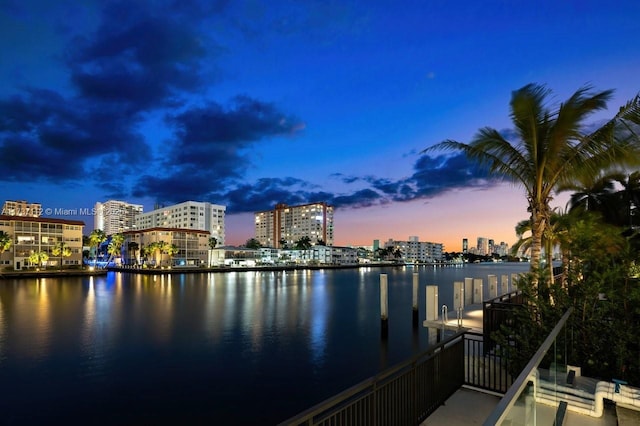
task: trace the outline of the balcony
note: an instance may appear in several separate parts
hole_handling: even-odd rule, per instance
[[[567,346],[572,334],[566,325],[572,309],[567,311],[516,378],[509,374],[512,366],[499,347],[485,350],[482,309],[475,305],[475,309],[468,310],[462,318],[442,324],[442,328],[436,331],[447,337],[425,352],[405,362],[390,368],[315,406],[280,424],[283,425],[459,425],[482,424],[486,426],[501,425],[640,425],[640,389],[581,376],[579,367],[567,365]]]

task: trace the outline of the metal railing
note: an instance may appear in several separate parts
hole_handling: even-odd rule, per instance
[[[520,306],[524,303],[524,296],[522,291],[518,290],[483,302],[483,332],[485,345],[484,348],[486,354],[494,349],[497,343],[492,336],[494,332],[499,331],[503,324],[509,324],[513,317],[511,310]]]
[[[283,422],[279,425],[305,425],[363,425],[370,426],[393,425],[416,425],[423,421],[464,384],[478,388],[500,393],[505,393],[512,383],[512,377],[508,373],[508,360],[493,353],[484,353],[483,334],[460,330],[451,337],[410,360],[395,366],[346,390]]]
[[[465,379],[464,360],[465,354],[464,331],[460,331],[436,346],[414,357],[352,387],[281,423],[280,425],[350,425],[376,426],[391,425],[417,425],[425,419],[441,405],[458,389],[463,385]]]
[[[483,333],[467,332],[464,337],[465,347],[465,385],[471,386],[481,389],[503,394],[507,391],[513,382],[513,378],[509,371],[509,360],[505,357],[501,355],[499,351],[485,351],[484,347],[485,345]]]

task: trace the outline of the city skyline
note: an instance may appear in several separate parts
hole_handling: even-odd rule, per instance
[[[253,212],[275,208],[276,203],[299,204],[325,201],[335,207],[335,245],[371,245],[372,240],[403,239],[415,235],[422,241],[443,242],[446,251],[460,251],[462,238],[487,237],[513,246],[517,221],[527,219],[526,200],[520,188],[495,181],[459,155],[421,154],[422,150],[445,139],[469,141],[480,127],[490,126],[510,134],[508,103],[512,91],[532,82],[546,84],[559,103],[584,84],[597,90],[616,89],[608,110],[591,118],[594,126],[611,116],[640,90],[640,46],[636,43],[640,3],[622,0],[614,9],[602,1],[537,2],[533,4],[405,2],[401,9],[385,2],[271,2],[268,7],[252,2],[146,1],[132,2],[76,2],[5,1],[0,6],[1,47],[0,70],[0,154],[2,199],[37,202],[66,218],[84,221],[91,229],[94,216],[73,214],[110,199],[142,204],[147,212],[157,203],[169,205],[191,200],[226,205],[227,243],[239,245],[254,236]],[[553,206],[564,208],[569,194],[560,194]]]

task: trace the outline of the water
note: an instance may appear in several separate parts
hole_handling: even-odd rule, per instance
[[[429,347],[426,330],[414,333],[411,326],[412,272],[420,273],[420,317],[424,318],[424,285],[439,284],[440,305],[452,303],[452,283],[470,277],[487,279],[488,274],[500,275],[526,271],[528,264],[481,264],[462,267],[409,267],[283,272],[244,272],[155,276],[109,273],[106,277],[8,280],[0,281],[0,410],[3,424],[69,423],[112,424],[153,423],[245,425],[273,425],[409,356]],[[380,342],[379,273],[389,274],[389,338],[386,345]]]

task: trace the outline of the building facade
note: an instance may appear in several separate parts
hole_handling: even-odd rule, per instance
[[[15,201],[7,200],[4,204],[2,210],[1,215],[14,216],[40,217],[42,214],[42,207],[40,203],[30,203],[24,200],[20,201]]]
[[[321,240],[327,246],[333,245],[334,238],[333,207],[324,202],[320,202],[294,206],[289,206],[285,204],[277,204],[274,210],[255,212],[255,237],[263,246],[276,248],[291,247],[303,237],[308,237],[312,245]]]
[[[135,218],[139,215],[143,213],[143,206],[138,204],[132,204],[122,201],[110,200],[103,203],[97,202],[94,208],[94,229],[99,229],[104,231],[107,236],[131,230],[135,228]]]
[[[476,254],[482,255],[486,255],[490,254],[489,251],[488,239],[484,237],[478,237],[477,239],[477,243],[476,250],[477,250]]]
[[[212,250],[212,266],[250,267],[259,266],[295,265],[299,266],[310,265],[354,265],[359,263],[358,250],[351,247],[342,247],[316,245],[306,250],[294,250],[265,247],[254,249],[231,247],[218,247]]]
[[[225,245],[225,215],[226,207],[206,202],[187,201],[182,203],[166,207],[159,208],[152,211],[140,214],[136,216],[135,223],[136,230],[141,230],[153,228],[174,228],[205,231],[209,233],[211,237],[216,238],[218,245]]]
[[[0,255],[0,266],[7,269],[21,270],[27,267],[46,266],[68,267],[82,265],[82,237],[85,224],[81,221],[25,216],[19,216],[0,215],[0,230],[12,237],[12,243],[9,249]],[[55,247],[64,242],[64,247],[69,248],[71,255],[67,257],[54,256],[53,252]],[[30,261],[30,257],[37,253],[45,253],[48,260],[43,260],[34,264]]]
[[[444,259],[443,253],[444,247],[442,243],[426,242],[421,242],[417,236],[412,236],[406,241],[396,241],[391,239],[385,243],[385,248],[399,249],[402,254],[402,259],[408,263],[428,263],[439,262]]]
[[[149,229],[127,231],[122,233],[125,238],[122,250],[122,263],[139,265],[145,263],[155,266],[206,266],[208,259],[208,249],[209,233],[201,230],[159,227],[147,228]],[[149,255],[144,262],[144,248],[158,241],[177,246],[178,252],[170,256],[165,253],[156,253],[156,256]]]

